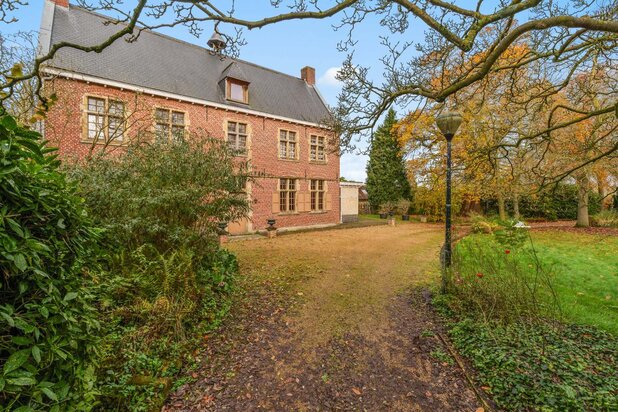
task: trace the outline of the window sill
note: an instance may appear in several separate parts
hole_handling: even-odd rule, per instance
[[[322,165],[327,165],[328,163],[328,161],[309,160],[310,165],[311,164]]]
[[[277,214],[280,216],[286,216],[299,215],[299,212],[281,212]]]
[[[300,160],[298,159],[281,158],[280,158],[279,156],[278,160],[290,162],[300,162]]]
[[[126,142],[113,142],[115,141],[109,142],[101,141],[87,140],[81,139],[80,142],[82,144],[96,145],[107,146],[126,146],[129,144]]]
[[[325,214],[329,212],[325,210],[321,210],[319,211],[310,211],[310,214],[314,214],[318,215],[321,214]]]
[[[226,98],[227,101],[231,103],[235,103],[242,104],[244,105],[249,106],[249,102],[242,101],[229,98]]]

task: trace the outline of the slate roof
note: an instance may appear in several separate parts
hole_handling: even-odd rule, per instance
[[[87,53],[74,49],[62,48],[48,66],[81,74],[222,104],[238,107],[312,123],[322,123],[329,115],[328,110],[316,89],[301,79],[240,60],[228,58],[221,59],[208,53],[208,49],[191,44],[145,29],[133,44],[120,39],[100,53]],[[119,30],[117,25],[104,25],[109,18],[72,5],[68,8],[55,6],[51,31],[51,44],[68,41],[88,46],[97,44]],[[248,105],[226,101],[223,88],[218,85],[224,75],[242,76],[245,81],[250,82],[249,90],[250,100]]]

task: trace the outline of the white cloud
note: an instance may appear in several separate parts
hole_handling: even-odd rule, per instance
[[[327,69],[325,73],[317,80],[318,85],[323,86],[337,87],[341,85],[340,81],[336,79],[337,74],[341,67],[332,67]]]

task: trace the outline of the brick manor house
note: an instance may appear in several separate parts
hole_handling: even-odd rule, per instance
[[[120,39],[101,53],[88,53],[64,47],[45,67],[45,89],[56,93],[58,101],[50,110],[43,126],[45,138],[58,148],[62,158],[81,158],[96,150],[122,150],[127,143],[147,131],[151,139],[181,139],[196,134],[224,139],[236,150],[240,159],[248,160],[258,176],[245,189],[253,204],[250,218],[231,223],[228,230],[233,233],[249,233],[267,228],[267,219],[274,218],[278,228],[334,225],[340,222],[339,155],[332,149],[334,135],[324,124],[329,112],[315,85],[315,69],[305,66],[298,78],[244,61],[214,55],[210,50],[144,29],[136,41],[130,43]],[[119,30],[119,25],[107,24],[109,18],[73,5],[66,0],[45,0],[39,42],[39,53],[44,55],[56,42],[69,41],[84,45],[95,45]]]

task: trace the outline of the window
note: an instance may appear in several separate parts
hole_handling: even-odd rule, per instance
[[[310,138],[310,160],[323,162],[326,161],[325,148],[325,138],[322,136],[318,136],[312,135]]]
[[[103,98],[87,97],[87,138],[91,140],[101,140],[106,142],[115,141],[123,142],[125,131],[125,106],[123,102]]]
[[[185,114],[181,112],[169,110],[170,109],[157,108],[155,112],[155,136],[158,141],[183,141],[185,134]]]
[[[311,207],[311,211],[324,211],[324,197],[325,191],[324,180],[310,180]]]
[[[247,154],[247,139],[248,135],[247,130],[247,124],[238,122],[228,121],[227,126],[227,137],[228,147],[232,150],[239,154]]]
[[[294,179],[283,178],[279,180],[279,212],[292,212],[296,211],[296,180]]]
[[[291,159],[293,160],[297,159],[297,139],[296,132],[284,130],[280,130],[279,143],[279,158],[284,159]]]
[[[248,83],[231,79],[227,79],[226,86],[226,99],[234,101],[244,103],[248,103]]]

